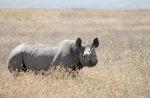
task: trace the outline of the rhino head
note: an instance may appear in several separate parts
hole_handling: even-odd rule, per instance
[[[81,38],[77,38],[76,42],[75,43],[75,55],[77,55],[76,58],[78,62],[81,62],[79,63],[83,65],[82,66],[92,67],[96,65],[98,61],[97,56],[95,49],[96,48],[100,45],[99,44],[98,38],[95,38],[92,43],[93,44],[86,44],[82,43],[82,42]]]

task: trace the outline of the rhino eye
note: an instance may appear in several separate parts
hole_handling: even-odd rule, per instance
[[[93,63],[91,62],[93,61],[89,60],[90,63]]]
[[[87,51],[90,52],[91,52],[91,48],[90,50]]]
[[[85,58],[88,56],[85,54],[82,56]]]

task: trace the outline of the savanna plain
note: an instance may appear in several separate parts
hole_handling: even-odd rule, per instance
[[[4,9],[0,9],[0,98],[150,98],[150,10],[101,10],[71,9]],[[7,68],[7,61],[10,53],[15,46],[21,43],[28,42],[44,43],[51,44],[51,43],[55,44],[65,39],[72,39],[76,40],[77,37],[82,37],[83,42],[88,43],[92,43],[92,40],[96,37],[98,37],[100,44],[98,48],[96,49],[99,61],[95,67],[89,68],[86,67],[79,71],[78,77],[71,77],[70,75],[66,75],[61,71],[51,72],[54,74],[48,75],[44,75],[40,74],[36,75],[30,71],[26,73],[22,73],[18,76],[11,75]]]

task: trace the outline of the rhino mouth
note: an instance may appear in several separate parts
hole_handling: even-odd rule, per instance
[[[97,62],[92,62],[90,59],[89,62],[88,67],[92,67],[96,66]]]

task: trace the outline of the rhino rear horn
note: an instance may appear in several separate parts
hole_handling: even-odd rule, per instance
[[[96,37],[93,41],[92,46],[93,47],[97,48],[99,45],[98,37],[97,39]]]
[[[76,45],[80,47],[82,42],[81,38],[77,38],[76,43]]]

